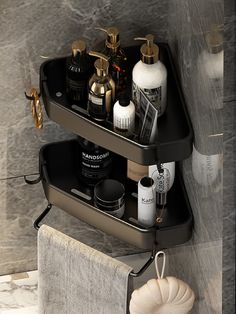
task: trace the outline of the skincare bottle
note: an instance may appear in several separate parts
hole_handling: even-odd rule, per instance
[[[71,104],[74,104],[87,107],[88,93],[87,87],[89,78],[92,74],[92,67],[91,63],[90,58],[86,52],[86,45],[83,40],[79,40],[72,43],[72,55],[66,59],[66,92],[69,100]]]
[[[146,227],[151,227],[155,224],[156,218],[156,200],[155,183],[153,179],[147,176],[142,178],[141,178],[138,183],[138,222],[142,225]]]
[[[134,102],[136,106],[136,110],[139,111],[140,99],[140,89],[144,90],[143,91],[158,111],[158,117],[160,117],[165,111],[167,104],[167,71],[165,66],[159,59],[159,50],[158,46],[154,42],[154,36],[150,34],[142,38],[135,38],[135,40],[143,40],[147,42],[141,46],[141,59],[134,67],[132,73],[132,97]]]
[[[155,165],[149,166],[149,176],[153,179],[155,183],[156,197],[157,206],[160,207],[164,207],[167,203],[167,194],[168,192],[171,188],[174,182],[175,174],[175,162],[170,162],[168,163],[163,163],[159,165]]]
[[[223,37],[222,33],[216,25],[212,25],[211,30],[207,34],[205,38],[207,45],[207,49],[203,50],[199,56],[197,65],[199,73],[203,79],[207,78],[207,80],[210,84],[209,89],[212,90],[212,98],[208,105],[213,109],[223,109],[223,88],[224,66],[224,62],[223,41]]]
[[[79,136],[77,137],[79,145],[80,164],[79,175],[81,181],[88,185],[92,186],[101,180],[109,177],[112,169],[112,157],[111,152]]]
[[[96,73],[93,74],[89,81],[88,109],[89,115],[94,119],[98,121],[105,121],[109,116],[112,108],[111,108],[115,98],[115,84],[108,71],[109,65],[108,58],[104,55],[100,53],[91,51],[89,55],[99,58],[95,61],[94,65],[96,69]]]
[[[208,152],[209,153],[203,152],[205,153],[199,152],[199,147],[197,150],[194,144],[193,146],[192,159],[192,168],[193,176],[197,183],[202,186],[204,187],[208,187],[212,186],[218,177],[222,168],[223,162],[223,158],[222,154],[218,153],[218,155],[216,152],[211,154]]]
[[[109,59],[110,69],[109,67],[109,72],[115,82],[116,88],[116,96],[118,96],[120,92],[124,91],[126,87],[127,81],[127,76],[126,69],[127,59],[125,54],[123,50],[120,45],[120,38],[119,31],[116,27],[112,27],[106,28],[97,27],[96,29],[100,30],[106,33],[107,37],[105,43],[105,48],[103,52]]]
[[[130,137],[134,134],[135,124],[135,107],[133,103],[127,95],[121,95],[117,101],[116,102],[113,108],[113,127],[115,132],[120,134],[126,137]]]

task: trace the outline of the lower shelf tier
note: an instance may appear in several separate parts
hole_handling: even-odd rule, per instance
[[[125,215],[120,219],[115,217],[102,211],[94,206],[93,195],[93,187],[89,187],[80,181],[80,146],[76,140],[67,141],[48,144],[42,147],[40,151],[40,172],[43,186],[46,197],[49,203],[58,207],[72,215],[99,229],[120,239],[128,243],[143,249],[153,249],[155,245],[159,249],[169,248],[183,243],[187,241],[191,238],[193,226],[193,216],[180,171],[177,166],[174,184],[168,194],[168,201],[167,208],[158,213],[161,217],[162,221],[158,223],[152,228],[146,228],[140,225],[137,220],[137,183],[126,178],[127,166],[127,160],[120,156],[113,154],[113,169],[110,177],[118,180],[124,184],[125,188]]]

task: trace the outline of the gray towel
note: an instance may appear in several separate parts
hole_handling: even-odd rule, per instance
[[[38,234],[38,260],[39,282],[39,314],[123,314],[128,313],[128,304],[133,282],[129,274],[132,268],[127,265],[92,248],[50,227],[44,225],[40,227]]]

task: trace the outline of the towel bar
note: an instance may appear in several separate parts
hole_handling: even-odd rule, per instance
[[[147,262],[142,266],[140,270],[136,272],[132,271],[130,272],[130,276],[134,277],[138,277],[142,275],[149,266],[150,266],[153,261],[155,257],[156,251],[156,249],[153,249],[151,253],[151,255]],[[52,204],[48,203],[47,207],[45,209],[36,219],[33,224],[34,228],[38,231],[40,228],[40,223],[47,215],[51,209],[52,208]]]

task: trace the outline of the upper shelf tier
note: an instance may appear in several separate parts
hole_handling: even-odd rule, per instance
[[[65,91],[65,64],[66,58],[60,58],[47,61],[41,65],[40,74],[40,84],[43,101],[47,114],[51,120],[56,122],[70,131],[85,138],[90,141],[95,143],[140,164],[149,165],[159,162],[179,161],[188,158],[192,151],[192,145],[193,133],[185,102],[173,63],[170,50],[168,44],[159,43],[161,61],[165,64],[168,72],[168,84],[167,99],[168,103],[166,111],[158,120],[158,134],[157,143],[150,145],[143,145],[134,140],[128,139],[114,132],[112,128],[112,123],[108,122],[102,126],[91,120],[85,109],[69,105]],[[135,64],[140,58],[139,45],[125,48],[128,61],[129,85],[131,87],[131,81],[132,69]]]

